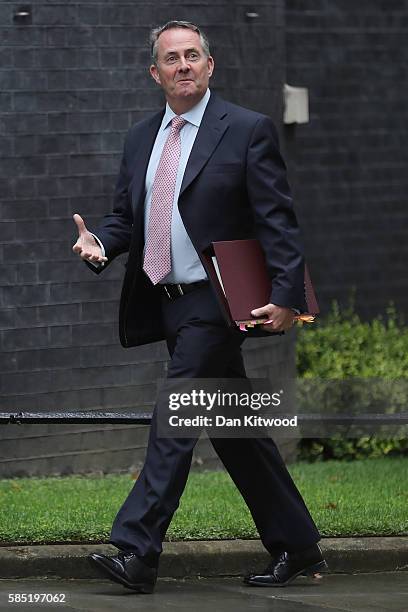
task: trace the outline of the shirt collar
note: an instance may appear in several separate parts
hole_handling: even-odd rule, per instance
[[[187,112],[180,115],[183,118],[188,122],[192,124],[197,127],[200,127],[201,121],[207,105],[211,94],[210,89],[207,90],[202,99],[191,109]],[[166,102],[166,108],[164,116],[161,125],[161,129],[165,129],[176,115]]]

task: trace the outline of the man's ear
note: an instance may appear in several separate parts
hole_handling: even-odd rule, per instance
[[[158,85],[161,85],[161,83],[157,67],[154,63],[150,67],[149,71],[152,77]]]
[[[209,77],[211,77],[214,70],[214,60],[212,56],[208,56],[207,61],[208,70],[209,74]]]

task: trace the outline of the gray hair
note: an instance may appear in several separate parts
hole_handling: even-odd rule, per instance
[[[166,30],[177,28],[184,28],[189,29],[195,32],[199,35],[202,48],[206,56],[209,57],[210,53],[209,42],[207,36],[194,24],[190,22],[184,21],[172,20],[163,25],[163,26],[152,29],[150,33],[150,43],[151,55],[153,63],[157,64],[157,56],[158,38]]]

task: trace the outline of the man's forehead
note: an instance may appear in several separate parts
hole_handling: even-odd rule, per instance
[[[174,28],[163,32],[158,39],[158,49],[162,53],[167,53],[171,50],[177,50],[195,48],[202,50],[200,38],[199,34],[192,30],[185,28]]]

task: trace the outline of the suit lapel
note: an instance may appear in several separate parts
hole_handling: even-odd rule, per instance
[[[154,115],[148,122],[146,127],[141,136],[137,147],[132,157],[135,165],[134,175],[131,181],[132,201],[134,213],[135,213],[140,202],[144,201],[145,179],[148,165],[150,157],[157,133],[160,127],[164,114],[164,109]]]
[[[196,177],[211,156],[223,136],[229,125],[225,117],[227,113],[223,101],[212,94],[211,96],[202,119],[185,171],[180,191],[180,197],[187,188]]]

